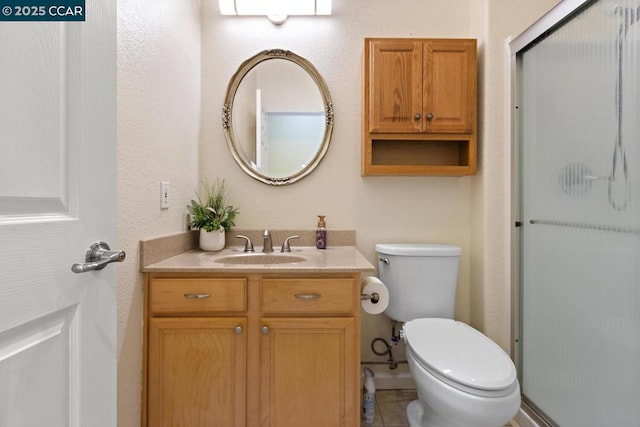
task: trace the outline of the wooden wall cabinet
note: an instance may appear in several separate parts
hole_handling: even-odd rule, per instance
[[[359,360],[360,300],[359,273],[314,274],[301,276],[251,274],[243,276],[207,274],[152,273],[145,276],[147,314],[145,318],[146,343],[143,426],[300,427],[355,427],[360,425]]]
[[[433,175],[458,176],[475,174],[476,170],[477,98],[477,48],[475,39],[401,39],[365,38],[363,80],[364,84],[362,170],[362,175]]]

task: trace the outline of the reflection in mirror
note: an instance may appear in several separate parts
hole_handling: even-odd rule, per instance
[[[309,62],[291,52],[282,50],[263,51],[243,63],[230,82],[223,112],[223,125],[231,153],[240,166],[251,176],[263,182],[274,185],[290,184],[309,174],[318,164],[327,151],[333,125],[333,112],[328,90],[322,78]]]

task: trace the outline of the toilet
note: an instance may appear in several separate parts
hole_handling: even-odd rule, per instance
[[[495,343],[482,333],[461,322],[453,320],[459,261],[461,249],[453,245],[388,243],[375,245],[379,261],[379,277],[389,290],[389,304],[384,313],[393,320],[403,322],[401,335],[406,344],[407,361],[418,392],[418,399],[407,406],[407,419],[410,427],[502,427],[510,421],[520,407],[520,391],[515,366],[507,354]]]

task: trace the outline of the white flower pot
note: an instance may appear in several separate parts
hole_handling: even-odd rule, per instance
[[[199,242],[200,248],[204,251],[217,251],[222,250],[225,246],[225,231],[222,226],[220,229],[209,232],[203,229],[200,229],[200,235]]]

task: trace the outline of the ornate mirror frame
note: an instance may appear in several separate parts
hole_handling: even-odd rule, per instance
[[[287,50],[279,49],[273,49],[260,52],[242,63],[229,82],[222,112],[222,124],[229,149],[234,159],[243,170],[250,176],[266,184],[277,186],[291,184],[307,176],[317,167],[329,148],[334,122],[334,115],[332,103],[328,88],[323,78],[312,64],[307,60]],[[315,82],[320,92],[324,106],[325,118],[325,130],[320,146],[312,160],[303,168],[292,175],[280,177],[268,176],[253,166],[243,155],[232,125],[232,115],[234,99],[238,88],[245,76],[259,63],[274,59],[282,59],[290,61],[300,66]]]

